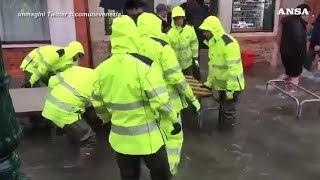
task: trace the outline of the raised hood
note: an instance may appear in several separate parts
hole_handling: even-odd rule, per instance
[[[111,51],[112,54],[135,53],[139,52],[138,51],[137,46],[135,43],[139,37],[139,34],[138,29],[135,23],[130,17],[126,15],[122,15],[122,16],[115,18],[112,23],[111,45],[112,48]]]
[[[219,19],[215,16],[208,16],[200,26],[199,29],[203,30],[207,30],[211,32],[212,33],[215,40],[216,40],[222,37],[225,32],[225,31]]]
[[[178,6],[177,6],[173,8],[172,11],[172,17],[171,26],[175,28],[179,28],[175,26],[174,19],[176,17],[184,17],[186,16],[185,13],[184,9],[182,7]]]
[[[84,49],[81,43],[77,41],[73,41],[71,42],[70,42],[68,46],[64,48],[65,52],[65,55],[62,57],[65,59],[72,59],[73,61],[73,57],[79,53],[85,54],[84,51]],[[72,60],[71,62],[73,62]]]
[[[145,12],[146,13],[142,13],[138,18],[137,23],[138,29],[141,35],[152,35],[157,37],[162,33],[161,28],[162,30],[162,20],[154,14]]]
[[[145,13],[147,12],[143,13],[138,17],[137,23],[138,29],[140,33],[142,36],[145,35],[152,36],[163,40],[169,43],[169,39],[167,35],[164,33],[162,33],[162,20],[157,16],[151,13]]]

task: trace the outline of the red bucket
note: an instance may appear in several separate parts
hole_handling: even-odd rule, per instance
[[[254,56],[254,52],[250,50],[245,50],[243,51],[242,52],[242,62],[244,67],[246,68],[250,68],[254,65],[255,61]]]

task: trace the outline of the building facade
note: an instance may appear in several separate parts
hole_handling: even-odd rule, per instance
[[[0,3],[1,12],[0,27],[0,33],[3,45],[6,70],[13,76],[23,75],[19,67],[24,56],[34,48],[47,44],[52,44],[62,46],[66,46],[71,40],[77,40],[83,43],[86,53],[85,60],[80,63],[82,66],[95,67],[110,54],[110,27],[113,17],[83,17],[59,16],[59,14],[53,17],[46,16],[37,18],[23,17],[18,17],[18,12],[33,12],[70,13],[70,12],[85,13],[112,13],[117,12],[121,13],[121,10],[115,8],[101,7],[100,0],[39,0],[19,1],[2,0]],[[231,34],[239,40],[242,50],[248,49],[255,52],[257,63],[268,63],[272,65],[277,65],[279,61],[278,47],[281,27],[280,22],[282,17],[278,15],[279,8],[293,8],[306,1],[302,0],[207,0],[205,4],[212,5],[218,4],[218,16],[221,20],[226,31]],[[179,0],[155,0],[149,2],[151,12],[155,6],[160,3],[164,3],[173,7],[184,2]],[[11,11],[2,11],[6,8]],[[213,1],[219,1],[218,3]]]

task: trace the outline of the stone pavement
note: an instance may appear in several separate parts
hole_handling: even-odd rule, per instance
[[[233,133],[226,133],[218,132],[215,127],[217,120],[217,112],[206,113],[204,128],[199,131],[195,117],[183,121],[185,132],[185,141],[179,175],[173,179],[180,180],[269,180],[320,180],[320,146],[319,142],[320,136],[319,105],[308,105],[300,120],[295,119],[295,103],[288,99],[275,93],[266,96],[264,87],[267,81],[279,75],[279,69],[274,69],[264,65],[256,65],[254,69],[245,72],[245,76],[247,84],[245,92],[242,96],[238,111],[238,119],[236,127]],[[98,127],[99,146],[96,148],[97,152],[96,157],[90,167],[82,170],[65,171],[59,167],[63,160],[63,154],[66,150],[66,139],[60,135],[55,142],[51,142],[49,130],[44,128],[26,129],[25,136],[17,150],[22,160],[22,170],[33,180],[67,180],[71,179],[84,180],[90,179],[95,180],[104,180],[108,179],[119,180],[119,172],[111,149],[108,143],[108,127]],[[303,80],[302,85],[320,94],[320,85],[308,80]],[[215,105],[210,98],[203,101],[203,107]],[[143,167],[143,180],[149,179],[147,170]],[[202,72],[206,74],[205,63],[201,63]]]

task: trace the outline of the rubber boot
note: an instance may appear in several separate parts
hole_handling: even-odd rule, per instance
[[[70,149],[70,153],[68,153],[68,157],[65,158],[63,167],[64,169],[68,169],[79,168],[81,166],[80,153],[80,149],[77,147],[71,147]]]
[[[92,158],[93,154],[93,150],[94,150],[93,148],[89,148],[83,147],[84,148],[80,148],[80,162],[79,162],[81,166],[86,166],[91,164],[91,162],[90,162]]]

